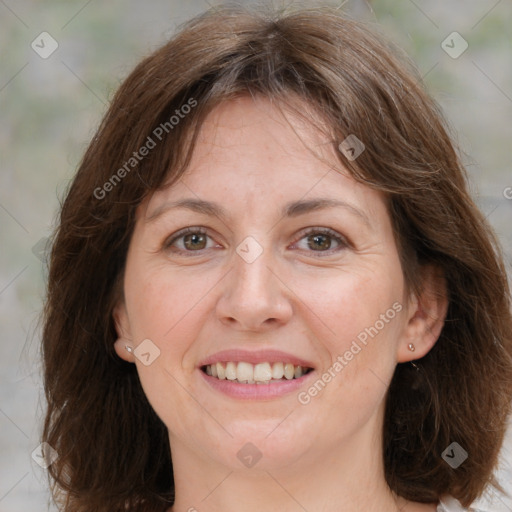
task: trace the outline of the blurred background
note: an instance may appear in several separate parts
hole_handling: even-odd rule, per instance
[[[0,0],[0,349],[0,512],[41,512],[55,509],[49,502],[45,469],[39,466],[37,457],[44,403],[40,376],[38,319],[45,288],[45,242],[54,225],[60,201],[115,89],[138,61],[167,40],[181,23],[219,2],[202,0],[176,1],[153,0],[149,2],[81,0],[66,1]],[[508,0],[401,0],[350,0],[343,2],[323,2],[338,6],[354,17],[377,22],[383,32],[402,47],[415,62],[430,92],[442,107],[470,175],[473,195],[496,231],[504,250],[509,273],[512,267],[512,2]],[[512,433],[502,449],[502,465],[497,477],[512,492]],[[512,511],[512,499],[490,493],[477,504],[483,511],[502,512]]]

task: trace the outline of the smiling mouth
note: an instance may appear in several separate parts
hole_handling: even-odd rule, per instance
[[[314,368],[294,365],[291,363],[278,362],[272,363],[266,362],[255,364],[241,361],[237,362],[228,361],[230,362],[218,362],[200,367],[204,373],[219,380],[227,380],[245,384],[269,384],[298,379],[312,371]]]

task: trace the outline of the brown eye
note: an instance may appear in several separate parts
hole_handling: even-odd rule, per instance
[[[193,228],[187,228],[173,235],[163,244],[163,248],[172,252],[181,253],[188,253],[199,252],[208,248],[208,241],[210,238],[204,229],[192,227]]]
[[[306,238],[308,238],[308,247],[313,250],[319,249],[323,251],[323,250],[327,250],[331,248],[331,238],[329,235],[321,234],[316,234],[314,235],[310,235]]]
[[[205,234],[199,233],[191,233],[182,237],[183,239],[183,244],[187,250],[203,249],[206,248],[207,238]]]
[[[340,234],[328,228],[311,228],[306,231],[297,243],[299,248],[310,252],[312,251],[318,253],[327,253],[338,252],[349,247],[350,245],[348,241]],[[300,247],[302,240],[306,240],[306,247]]]

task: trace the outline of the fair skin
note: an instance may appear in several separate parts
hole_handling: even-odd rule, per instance
[[[113,312],[119,337],[114,346],[119,357],[136,364],[141,383],[152,406],[169,430],[177,498],[171,512],[255,511],[365,512],[434,512],[436,505],[410,502],[394,495],[385,483],[381,447],[385,395],[397,363],[421,358],[432,348],[441,330],[447,303],[434,284],[433,273],[427,269],[423,277],[425,293],[418,297],[406,290],[389,215],[382,194],[353,180],[337,158],[335,146],[291,114],[286,116],[267,100],[244,97],[221,104],[205,119],[188,171],[172,186],[155,193],[139,207],[127,258],[123,298]],[[262,359],[261,350],[278,350],[307,362],[314,370],[293,382],[299,387],[272,395],[235,396],[214,386],[199,365],[208,357],[229,349],[245,350]],[[352,206],[323,208],[283,217],[281,211],[287,203],[321,198],[338,199]],[[167,203],[187,198],[213,202],[224,208],[227,218],[182,208],[160,208]],[[146,338],[161,352],[148,366],[125,347],[135,348]],[[344,355],[371,325],[377,330],[353,357]],[[236,247],[249,236],[258,242],[248,252],[259,255],[251,262]],[[308,391],[330,368],[332,377],[315,396]],[[207,233],[174,237],[175,232],[187,227],[204,229]],[[250,468],[237,453],[248,454],[262,457]],[[317,231],[329,227],[342,241]],[[332,371],[338,356],[344,357],[342,369]],[[383,313],[393,317],[377,324]]]

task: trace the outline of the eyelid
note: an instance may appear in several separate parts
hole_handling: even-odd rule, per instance
[[[188,234],[192,233],[196,233],[200,234],[205,235],[211,238],[212,237],[208,234],[209,230],[201,226],[190,226],[185,228],[181,229],[176,232],[165,238],[162,244],[162,248],[166,249],[170,248],[173,243]],[[192,251],[184,251],[187,252],[194,252]]]
[[[311,234],[321,234],[329,236],[338,242],[339,248],[331,249],[324,251],[315,251],[311,250],[306,252],[313,253],[317,253],[320,258],[322,254],[328,255],[334,252],[338,252],[347,248],[353,248],[353,245],[348,238],[331,228],[318,226],[312,226],[302,229],[296,237],[296,241],[292,243],[292,246],[301,241],[302,239]],[[162,244],[162,248],[165,250],[169,250],[173,243],[187,235],[192,233],[205,235],[212,240],[209,229],[202,226],[190,226],[179,230],[166,238]],[[193,255],[196,252],[198,256],[207,249],[202,249],[195,251],[189,251],[181,249],[175,249],[175,252],[183,254]]]
[[[335,249],[331,249],[324,251],[307,251],[311,253],[315,253],[320,255],[324,254],[328,255],[334,252],[339,252],[344,249],[349,248],[353,248],[353,245],[347,237],[336,231],[331,228],[318,226],[313,226],[311,227],[305,228],[300,232],[296,241],[291,245],[294,245],[310,234],[322,234],[327,235],[337,241],[339,245],[339,247]]]

